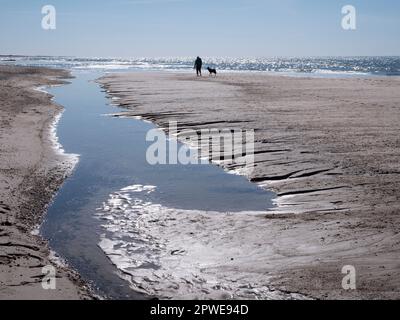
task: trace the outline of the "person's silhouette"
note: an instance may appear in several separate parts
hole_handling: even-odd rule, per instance
[[[196,57],[198,58],[196,59],[194,65],[194,69],[196,69],[197,76],[201,76],[202,74],[201,75],[202,63],[202,59],[200,57]]]

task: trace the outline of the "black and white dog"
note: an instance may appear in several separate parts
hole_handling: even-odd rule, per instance
[[[209,72],[210,77],[213,73],[216,77],[217,73],[216,69],[213,69],[209,67],[207,69]]]

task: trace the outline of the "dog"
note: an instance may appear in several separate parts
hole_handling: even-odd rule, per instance
[[[209,72],[210,77],[213,73],[216,77],[217,73],[216,69],[213,69],[209,67],[207,69]]]

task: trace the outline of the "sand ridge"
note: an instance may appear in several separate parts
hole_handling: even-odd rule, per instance
[[[244,222],[239,216],[230,224],[223,224],[224,232],[232,236],[229,240],[222,236],[210,246],[218,244],[229,253],[228,245],[243,247],[236,254],[243,264],[237,265],[238,273],[245,273],[249,266],[253,273],[268,274],[271,285],[317,298],[398,298],[400,290],[398,257],[400,240],[399,233],[399,163],[400,78],[354,78],[342,79],[296,78],[266,75],[259,73],[221,74],[216,78],[197,78],[190,74],[156,73],[142,73],[109,74],[99,81],[117,105],[128,109],[118,115],[136,117],[152,121],[162,128],[168,128],[168,121],[178,121],[178,130],[223,127],[255,130],[255,170],[246,178],[277,193],[277,208],[251,222]],[[358,287],[357,291],[344,291],[341,286],[343,265],[354,265],[357,271]],[[179,223],[169,227],[166,237],[172,243],[180,243],[182,232],[187,226],[184,219],[179,219]],[[185,242],[187,250],[207,240],[207,233],[203,237],[199,235]],[[207,232],[222,232],[220,225],[210,217]],[[244,169],[220,163],[226,170]],[[245,252],[255,252],[246,260],[239,257],[247,256]]]

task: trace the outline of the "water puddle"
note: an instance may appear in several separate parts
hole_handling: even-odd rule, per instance
[[[122,111],[110,103],[94,80],[103,74],[95,71],[81,71],[75,73],[70,85],[51,88],[49,92],[55,96],[55,101],[64,106],[65,110],[57,128],[58,139],[66,153],[79,154],[79,161],[72,176],[66,181],[49,208],[40,233],[49,240],[50,246],[95,287],[99,294],[116,299],[145,299],[152,290],[133,290],[135,273],[158,268],[160,249],[163,244],[152,238],[151,234],[140,232],[143,223],[152,223],[148,216],[156,212],[170,216],[172,211],[182,211],[185,215],[210,214],[220,215],[247,212],[262,212],[272,207],[272,193],[266,192],[240,176],[228,174],[214,165],[149,165],[146,160],[146,151],[151,143],[145,140],[146,133],[155,126],[141,120],[111,117],[106,115]],[[139,218],[148,212],[145,221]],[[178,255],[178,251],[171,254]]]

